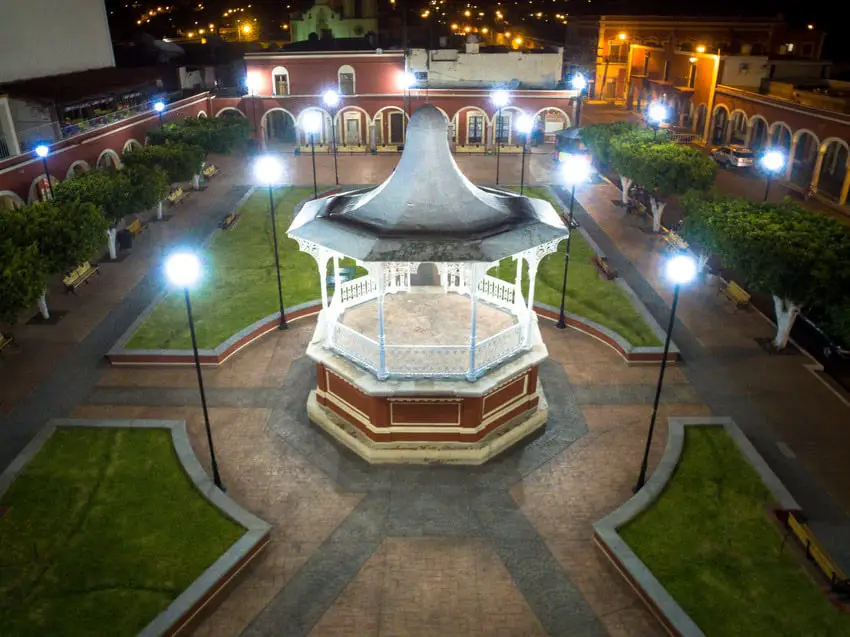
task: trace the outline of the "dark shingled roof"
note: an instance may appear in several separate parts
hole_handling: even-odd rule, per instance
[[[0,85],[0,94],[6,93],[13,97],[25,97],[65,104],[103,95],[124,93],[146,85],[153,84],[162,77],[162,71],[155,67],[129,68],[106,67],[105,68],[17,81]]]
[[[406,143],[400,162],[391,176],[379,186],[349,192],[305,203],[288,231],[289,236],[306,240],[363,261],[468,262],[492,262],[569,234],[559,216],[548,202],[493,188],[476,187],[460,172],[449,150],[446,120],[440,111],[431,105],[424,105],[415,112],[409,123]]]

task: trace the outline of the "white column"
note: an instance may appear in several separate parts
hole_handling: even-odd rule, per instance
[[[331,258],[333,259],[334,287],[334,296],[336,297],[339,293],[340,280],[340,276],[339,255],[335,255]]]
[[[538,266],[538,260],[533,256],[529,261],[528,278],[529,276],[529,294],[527,306],[528,313],[525,340],[525,344],[526,346],[530,345],[531,331],[531,327],[535,319],[533,307],[536,277]]]
[[[515,258],[516,264],[515,291],[515,304],[520,305],[522,301],[522,291],[521,287],[522,281],[523,259],[521,255],[517,255]]]
[[[327,258],[325,254],[321,252],[317,261],[320,279],[320,283],[322,306],[325,310],[328,306],[327,283],[326,273],[327,269]]]
[[[796,136],[792,136],[792,139],[789,153],[787,157],[784,178],[787,182],[791,180],[794,166],[794,161],[797,151],[799,141],[802,136],[798,135]],[[807,156],[804,160],[808,160]]]
[[[821,146],[818,151],[818,155],[813,172],[809,188],[810,191],[817,193],[820,177],[820,175],[823,165],[824,158],[827,150],[825,146]]]
[[[376,278],[378,294],[377,303],[378,301],[378,337],[379,359],[379,366],[377,376],[379,380],[385,380],[388,376],[386,361],[384,323],[384,303],[385,279],[384,264],[380,263],[376,265],[378,270]]]
[[[476,379],[475,371],[476,367],[475,358],[477,322],[478,268],[478,264],[469,264],[469,292],[471,303],[471,323],[470,334],[469,357],[469,365],[467,373],[467,380],[472,381]]]

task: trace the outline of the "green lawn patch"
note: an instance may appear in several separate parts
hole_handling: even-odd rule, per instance
[[[652,506],[619,531],[620,535],[685,611],[708,636],[724,637],[765,635],[799,637],[850,635],[850,615],[839,613],[828,601],[803,568],[786,549],[782,551],[782,538],[766,517],[766,507],[773,503],[773,497],[722,427],[687,427],[681,460],[664,492]]]
[[[243,528],[219,512],[196,489],[174,452],[170,431],[160,429],[58,428],[0,499],[0,506],[9,507],[0,525],[0,634],[20,636],[135,636],[197,578],[245,532]]]
[[[590,259],[596,254],[579,232],[574,231],[571,240],[571,258],[567,289],[566,310],[596,322],[618,333],[634,346],[658,346],[662,344],[627,294],[618,285],[599,276],[598,271]],[[546,256],[539,266],[535,290],[535,300],[560,308],[566,242],[561,242],[557,252]],[[514,281],[516,274],[515,262],[511,259],[505,259],[489,273],[506,281]],[[525,188],[526,195],[548,201],[560,211],[563,205],[544,187]],[[527,296],[528,288],[527,269],[523,277],[523,291]]]

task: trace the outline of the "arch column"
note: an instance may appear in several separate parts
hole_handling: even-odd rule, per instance
[[[475,360],[477,321],[477,307],[478,285],[480,278],[480,273],[481,265],[474,263],[469,265],[469,292],[471,303],[471,321],[470,334],[469,357],[469,366],[466,376],[468,381],[474,381],[476,376],[475,374],[476,364]]]
[[[848,196],[850,193],[850,162],[848,162],[845,177],[842,186],[839,198],[839,204],[844,206],[847,202]]]
[[[817,159],[815,164],[811,181],[809,187],[810,191],[817,192],[820,176],[820,175],[827,149],[827,146],[822,146],[819,150]]]
[[[795,158],[799,141],[802,135],[798,135],[796,136],[792,136],[789,154],[788,154],[784,176],[785,181],[790,181],[792,177]]]
[[[752,135],[754,128],[754,121],[751,120],[747,125],[747,131],[745,137],[744,146],[749,147],[752,139]]]
[[[384,325],[384,304],[385,278],[384,263],[377,263],[377,282],[378,323],[378,334],[379,366],[377,373],[378,379],[385,380],[388,376],[386,364],[385,338]]]
[[[727,117],[725,124],[724,132],[722,142],[723,145],[729,145],[733,131],[733,124],[731,118]]]
[[[535,255],[529,255],[528,262],[529,292],[527,303],[527,319],[526,332],[524,340],[524,345],[529,345],[531,341],[531,328],[535,317],[533,307],[536,278],[539,262]]]
[[[523,259],[521,255],[515,256],[516,264],[515,291],[515,304],[518,305],[521,303],[522,295],[521,285],[522,281]]]

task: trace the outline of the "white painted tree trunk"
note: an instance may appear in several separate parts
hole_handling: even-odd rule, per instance
[[[697,268],[698,272],[705,272],[709,258],[710,255],[706,252],[700,251],[697,255]]]
[[[117,228],[112,227],[107,230],[108,247],[109,255],[111,260],[115,260],[117,257],[116,239],[117,237]]]
[[[162,221],[163,217],[163,204],[162,200],[160,200],[157,205],[157,219],[158,221]]]
[[[773,295],[775,309],[777,328],[777,333],[773,343],[777,350],[781,350],[786,347],[790,336],[790,332],[796,319],[800,312],[801,307],[786,299]]]
[[[661,223],[662,215],[667,203],[656,199],[655,197],[650,197],[651,208],[653,219],[653,231],[658,233],[661,229]]]
[[[46,320],[50,318],[50,313],[46,301],[46,290],[44,290],[38,299],[38,307],[42,317]]]
[[[196,191],[200,189],[200,174],[195,174],[193,177],[193,187]]]
[[[622,175],[621,174],[620,178],[622,190],[622,203],[627,205],[628,201],[628,194],[632,184],[633,184],[633,180]]]

